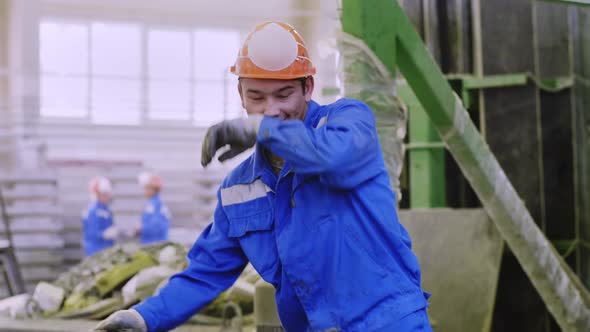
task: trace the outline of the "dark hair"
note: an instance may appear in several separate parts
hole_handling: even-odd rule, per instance
[[[305,95],[306,91],[306,82],[309,76],[304,77],[298,78],[296,79],[301,82],[302,92],[303,95]],[[238,77],[238,82],[240,83],[242,79],[242,77]]]
[[[301,82],[302,92],[304,96],[306,93],[306,82],[309,76],[305,76],[307,77],[304,77],[297,79]]]

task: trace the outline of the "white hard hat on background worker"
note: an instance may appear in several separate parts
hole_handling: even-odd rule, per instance
[[[139,183],[141,187],[145,188],[147,187],[152,188],[156,190],[161,190],[163,187],[163,183],[164,185],[162,178],[157,174],[150,172],[144,171],[146,172],[141,172],[138,176],[138,183]]]
[[[147,244],[168,240],[168,236],[171,216],[167,207],[161,200],[160,193],[163,188],[164,184],[162,177],[154,172],[141,172],[138,176],[138,182],[144,191],[144,195],[148,200],[142,214],[141,226],[136,227],[136,233],[140,235],[140,243]]]
[[[91,202],[83,217],[83,245],[86,256],[90,256],[113,245],[118,233],[117,227],[113,225],[113,215],[110,206],[113,191],[111,183],[105,176],[95,176],[89,181],[88,188],[90,194]]]
[[[90,180],[88,186],[91,199],[95,200],[99,199],[101,195],[106,196],[110,196],[112,193],[112,185],[110,181],[106,177],[102,176],[96,176]]]

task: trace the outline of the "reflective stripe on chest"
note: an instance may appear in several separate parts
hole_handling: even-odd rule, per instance
[[[226,188],[221,188],[221,195],[222,205],[225,206],[244,203],[247,202],[252,201],[258,198],[265,197],[268,192],[273,191],[268,187],[259,179],[249,184],[239,184]]]

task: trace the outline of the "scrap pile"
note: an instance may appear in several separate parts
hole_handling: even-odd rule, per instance
[[[128,308],[156,293],[163,287],[171,276],[183,270],[187,264],[185,247],[171,242],[166,242],[142,247],[134,244],[117,245],[89,257],[60,275],[53,283],[43,282],[38,284],[32,296],[28,294],[22,294],[0,301],[0,316],[23,319],[49,317],[67,319],[103,319],[115,311]],[[249,323],[253,318],[253,306],[254,284],[260,277],[249,265],[234,285],[197,314],[191,318],[190,323],[221,325],[223,318],[232,316],[236,324]]]

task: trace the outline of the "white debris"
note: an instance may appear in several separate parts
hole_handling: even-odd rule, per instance
[[[164,280],[166,280],[177,271],[167,266],[161,265],[158,266],[150,267],[141,271],[127,282],[122,289],[123,298],[125,303],[129,303],[138,299],[143,299],[153,294],[158,285]]]
[[[27,318],[31,316],[29,309],[29,304],[31,300],[31,296],[28,294],[22,294],[14,296],[1,300],[0,301],[0,316],[8,317],[14,319],[22,319]]]
[[[161,250],[159,254],[158,260],[161,265],[173,266],[176,263],[177,259],[177,249],[173,246],[167,246]]]
[[[60,309],[65,297],[65,293],[64,289],[46,282],[40,282],[36,287],[33,295],[33,299],[38,305],[41,310],[45,312],[52,312],[57,311]]]

